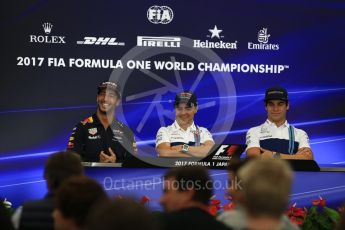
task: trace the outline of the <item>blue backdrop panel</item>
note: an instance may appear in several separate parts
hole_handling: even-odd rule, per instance
[[[133,130],[138,142],[140,154],[155,155],[153,146],[156,133],[159,127],[171,124],[174,119],[172,101],[176,93],[183,90],[193,90],[198,95],[199,107],[196,124],[209,128],[217,142],[244,143],[247,129],[265,122],[266,114],[263,102],[265,89],[276,84],[288,88],[290,103],[288,121],[309,134],[312,149],[318,164],[345,165],[345,110],[343,104],[345,97],[345,80],[343,62],[345,31],[345,3],[337,1],[259,1],[253,0],[242,2],[216,0],[208,2],[192,0],[183,2],[171,1],[57,1],[39,0],[22,3],[4,3],[0,23],[2,34],[0,38],[0,60],[2,73],[0,79],[0,196],[7,196],[17,205],[27,198],[41,198],[46,191],[41,173],[46,157],[54,151],[65,149],[72,129],[76,123],[94,113],[96,109],[96,86],[104,79],[118,80],[122,86],[123,101],[117,110],[118,118]],[[297,184],[310,179],[309,174],[297,173],[292,199],[302,199],[305,193],[329,188],[342,189],[342,174],[326,174],[321,183],[327,184],[314,187],[299,189]],[[156,37],[171,37],[180,40],[179,47],[139,47],[138,40],[141,36]],[[163,171],[117,169],[116,175],[129,180],[137,175],[160,176]],[[191,63],[195,67],[189,70],[154,69],[154,61],[169,61],[184,64]],[[109,68],[105,66],[90,68],[85,65],[86,60],[122,61],[123,67]],[[171,10],[166,17],[172,22],[162,24],[156,11],[149,11],[153,5],[168,6]],[[194,47],[197,41],[206,42],[230,43],[231,49]],[[86,37],[101,38],[110,38],[122,44],[79,44],[87,41]],[[127,68],[127,61],[150,62],[152,67]],[[223,63],[232,69],[200,69],[200,63],[212,65]],[[271,68],[283,68],[279,71],[249,71],[249,67],[258,65]],[[253,44],[266,45],[276,49],[249,49]],[[91,175],[100,180],[107,174],[106,170],[100,174],[90,171]],[[225,179],[225,172],[215,171],[213,177]],[[148,20],[147,12],[156,13],[156,20]],[[158,197],[160,190],[155,190],[154,196]],[[69,62],[77,59],[81,60],[74,64]],[[219,189],[219,195],[225,191]]]

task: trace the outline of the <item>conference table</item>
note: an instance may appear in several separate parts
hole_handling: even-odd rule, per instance
[[[163,183],[163,176],[167,169],[164,167],[151,167],[129,168],[121,167],[121,164],[84,163],[86,175],[97,180],[111,197],[124,196],[129,196],[139,200],[145,195],[150,200],[147,204],[151,210],[161,210],[159,199],[162,193]],[[29,164],[26,158],[0,160],[0,197],[5,198],[12,202],[14,209],[27,200],[43,198],[47,191],[45,181],[43,177],[43,169],[47,156],[31,158]],[[318,199],[321,195],[326,201],[328,206],[336,207],[345,202],[345,165],[320,165],[321,171],[295,171],[293,185],[290,197],[290,204],[296,203],[299,207],[310,206],[313,199]],[[214,188],[215,199],[219,199],[223,205],[228,203],[225,197],[228,185],[227,184],[228,173],[226,169],[210,169],[210,174],[214,182]]]
[[[131,196],[139,200],[145,195],[150,199],[149,206],[152,210],[157,210],[161,209],[159,202],[163,187],[163,174],[169,169],[160,167],[150,168],[143,166],[140,168],[121,168],[119,164],[114,167],[106,167],[101,163],[96,163],[86,166],[86,174],[100,182],[109,195],[114,197],[119,196]],[[290,205],[295,204],[301,207],[307,207],[312,205],[312,200],[322,198],[326,199],[327,206],[336,208],[345,202],[345,168],[342,164],[337,166],[331,165],[321,165],[320,171],[304,171],[300,168],[297,168],[298,171],[294,171],[294,180],[290,198]],[[228,186],[228,178],[229,172],[225,169],[210,169],[210,174],[214,184],[214,198],[220,200],[223,205],[229,202],[226,197]]]

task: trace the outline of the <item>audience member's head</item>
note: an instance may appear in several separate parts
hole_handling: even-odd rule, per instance
[[[56,190],[63,181],[72,176],[82,175],[84,171],[83,168],[80,156],[76,153],[69,151],[64,152],[58,152],[50,155],[45,165],[44,174],[44,178],[46,179],[49,192]]]
[[[90,214],[86,226],[85,230],[114,230],[118,229],[125,230],[135,230],[139,229],[144,230],[151,230],[156,229],[154,220],[152,215],[145,207],[134,201],[130,199],[123,198],[110,202],[103,202],[97,205],[94,209]]]
[[[229,162],[228,170],[229,172],[228,191],[227,191],[232,198],[232,201],[236,203],[237,204],[241,203],[243,198],[241,181],[238,177],[238,172],[250,159],[251,158],[243,159],[244,160],[237,158],[232,158]]]
[[[254,218],[267,217],[275,219],[280,219],[288,205],[290,191],[293,178],[293,173],[287,162],[282,160],[264,159],[258,158],[260,159],[254,159],[249,162],[239,170],[238,174],[243,183],[243,191],[244,205],[247,215]]]
[[[177,211],[181,209],[196,206],[204,206],[208,205],[209,200],[212,195],[212,191],[213,185],[206,168],[199,166],[187,166],[170,169],[164,176],[164,181],[163,194],[161,198],[160,197],[160,202],[163,206],[167,212]]]
[[[9,212],[6,209],[1,198],[0,199],[0,225],[2,230],[13,230],[14,228],[12,224]]]
[[[77,176],[68,179],[62,183],[56,194],[56,205],[53,213],[55,230],[59,230],[80,229],[84,227],[86,220],[87,216],[94,205],[107,199],[106,194],[101,186],[95,181],[87,177],[83,176]]]
[[[339,222],[337,226],[337,230],[344,230],[345,228],[345,210],[343,211],[342,211]],[[345,203],[343,206],[345,207]]]

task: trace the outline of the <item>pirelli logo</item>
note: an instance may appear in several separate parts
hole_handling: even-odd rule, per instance
[[[154,37],[142,36],[138,36],[137,39],[137,46],[154,47],[162,47],[177,48],[181,46],[181,38],[177,37]]]

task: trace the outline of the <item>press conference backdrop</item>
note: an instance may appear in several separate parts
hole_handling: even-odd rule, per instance
[[[65,149],[74,124],[96,112],[96,87],[101,81],[110,79],[121,83],[123,98],[122,103],[117,110],[118,118],[133,130],[139,147],[139,154],[155,156],[154,147],[155,136],[159,127],[169,125],[174,121],[173,101],[175,94],[184,90],[194,91],[198,97],[199,109],[195,119],[196,123],[209,129],[218,143],[245,143],[245,133],[249,128],[264,123],[266,116],[263,100],[265,88],[278,85],[288,88],[290,105],[287,121],[308,132],[315,159],[320,163],[345,164],[345,110],[343,105],[345,100],[344,56],[345,50],[345,3],[338,1],[309,1],[305,0],[273,1],[220,1],[133,1],[42,1],[3,3],[0,26],[1,30],[0,127],[0,159],[11,159],[47,155],[53,151]]]

